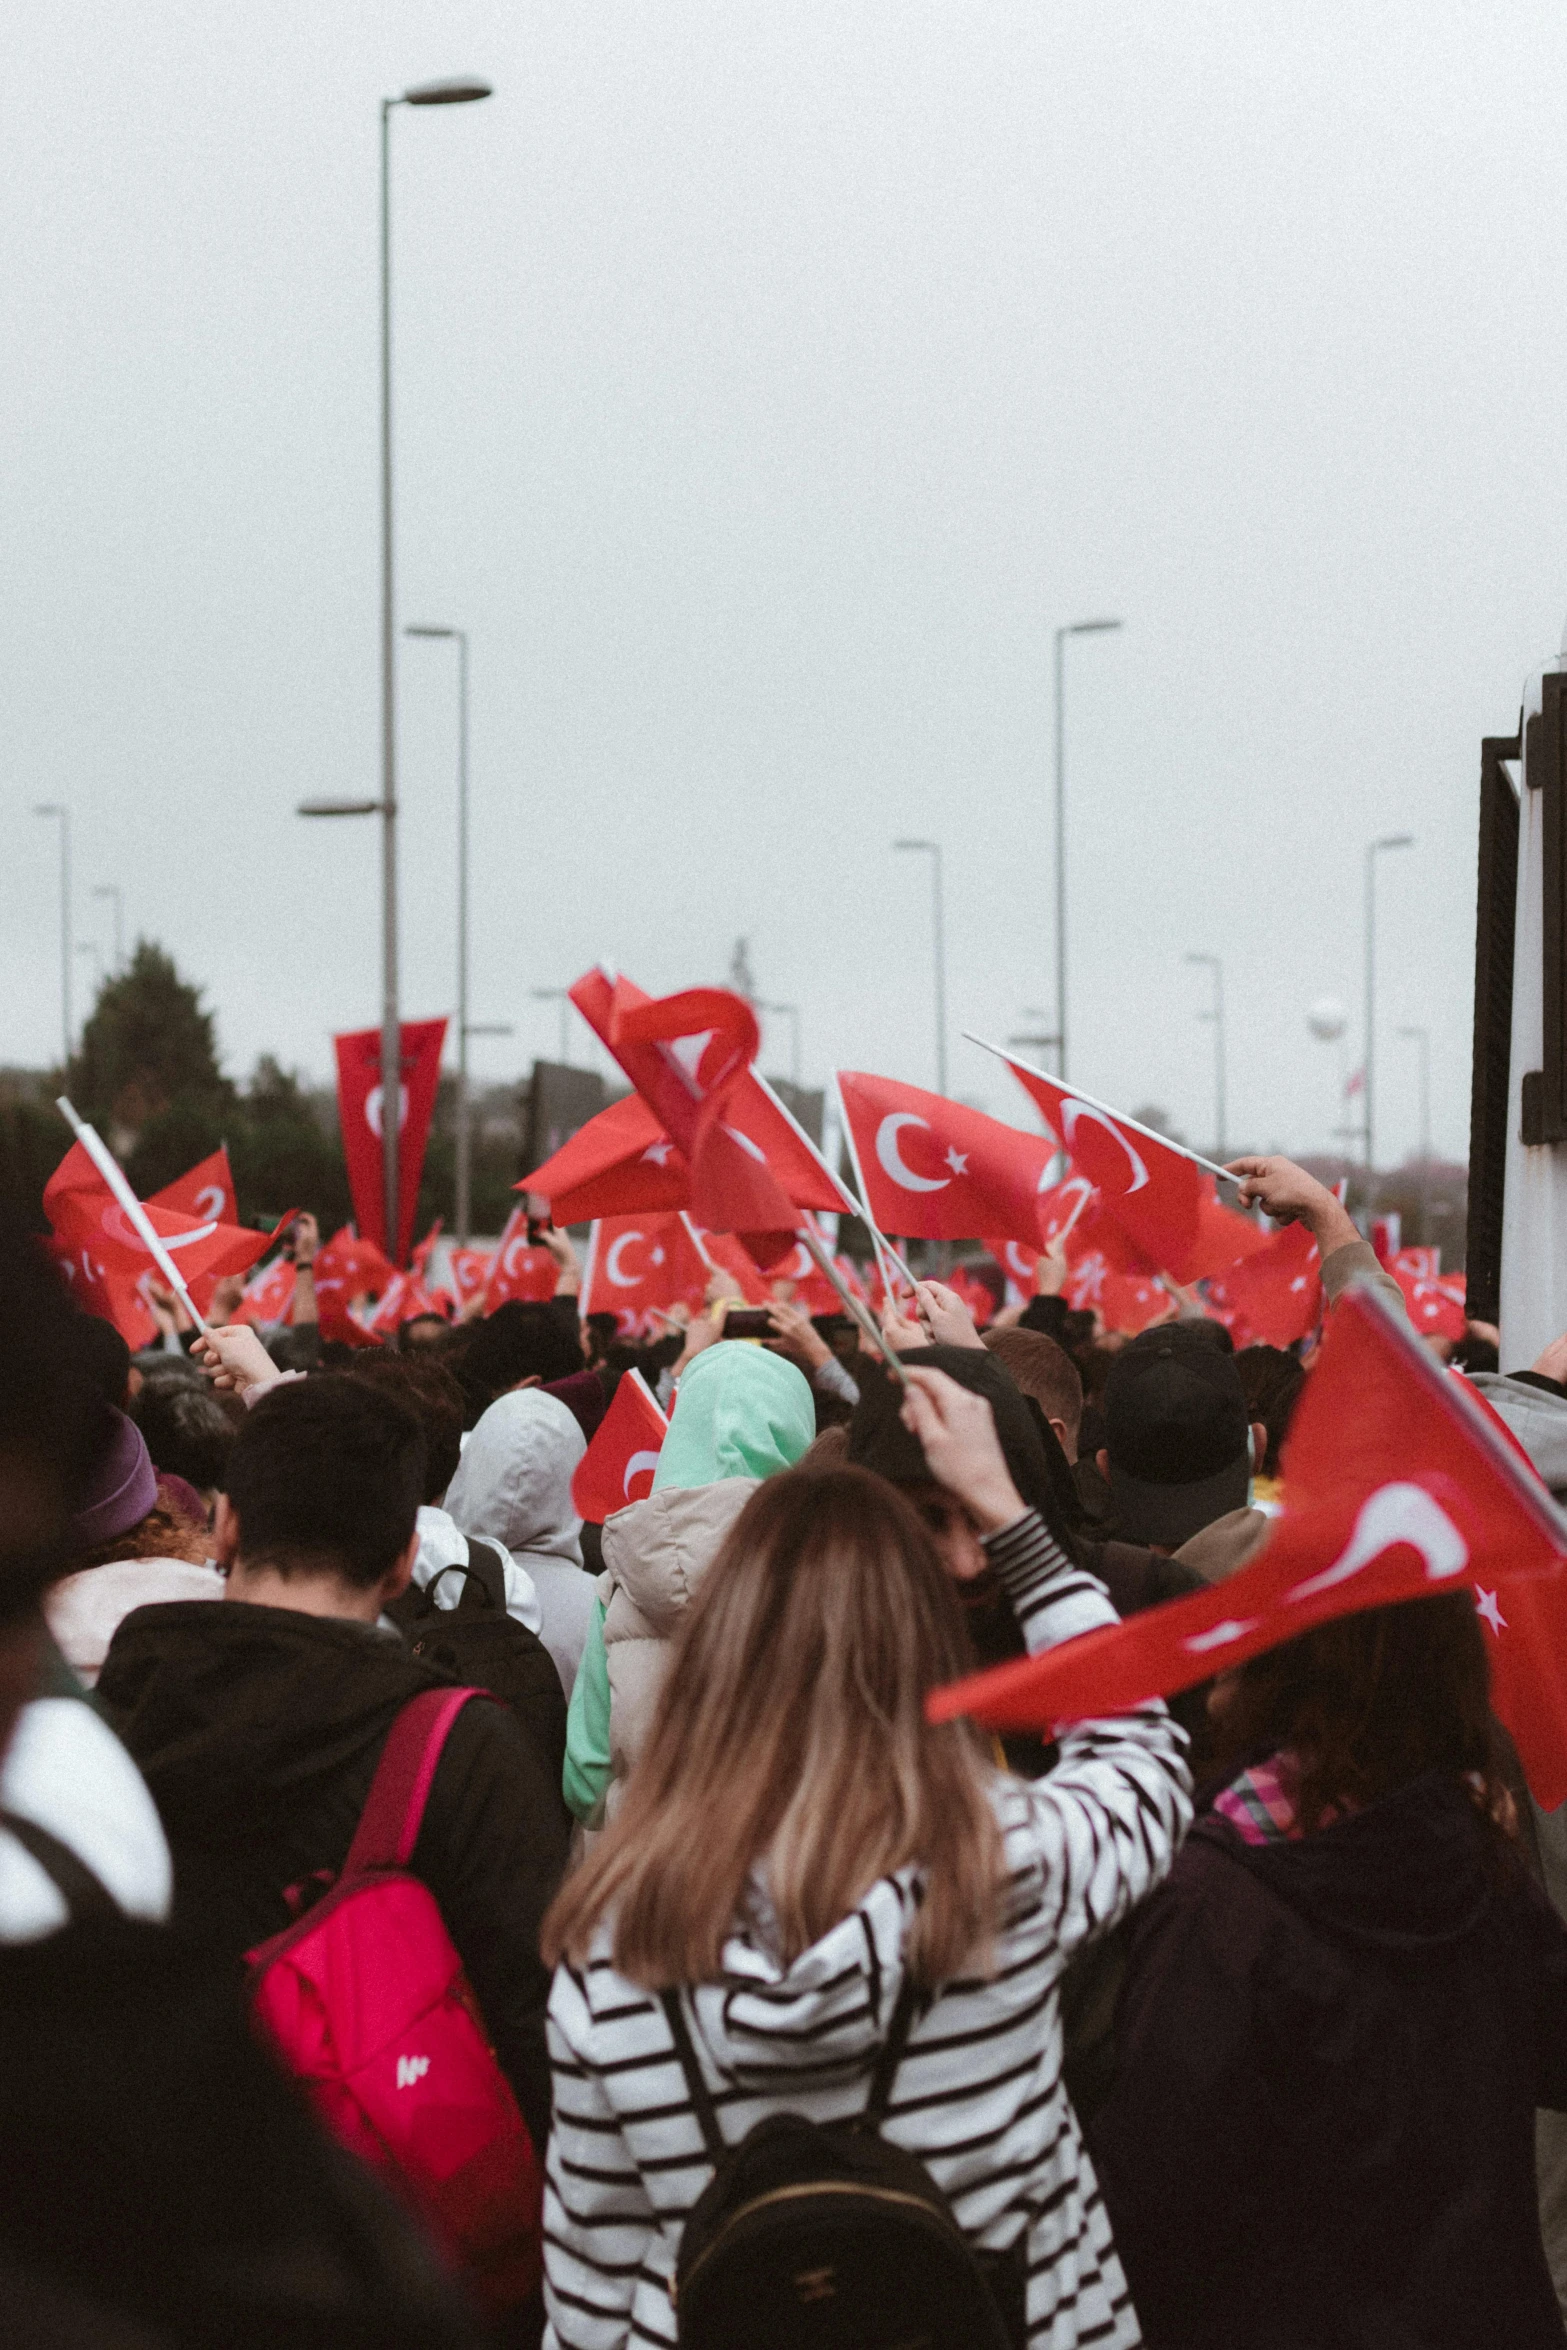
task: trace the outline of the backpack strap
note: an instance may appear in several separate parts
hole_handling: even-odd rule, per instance
[[[388,1735],[339,1881],[377,1867],[407,1867],[418,1834],[434,1774],[450,1730],[469,1700],[490,1694],[479,1688],[440,1687],[425,1690],[403,1706]]]
[[[709,2158],[716,2167],[723,2158],[726,2148],[714,2103],[706,2083],[690,2034],[678,1989],[668,1989],[659,1994],[675,2049]]]
[[[863,2123],[878,2133],[886,2117],[897,2073],[906,2050],[917,2002],[917,1993],[911,1973],[906,1969],[886,2039],[876,2058]]]
[[[43,1871],[60,1894],[72,1923],[91,1918],[116,1917],[122,1913],[99,1878],[68,1845],[32,1820],[9,1811],[0,1811],[0,1823]]]
[[[467,1578],[459,1604],[459,1610],[477,1611],[481,1609],[506,1613],[505,1558],[499,1546],[488,1539],[470,1535],[466,1537],[468,1547]]]

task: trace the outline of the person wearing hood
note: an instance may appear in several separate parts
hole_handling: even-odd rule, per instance
[[[929,1722],[928,1693],[972,1668],[973,1652],[953,1586],[975,1573],[974,1555],[939,1552],[916,1509],[879,1477],[851,1466],[770,1478],[753,1492],[684,1615],[641,1758],[612,1822],[545,1920],[544,1953],[557,1963],[548,2016],[556,2095],[545,2200],[547,2346],[585,2350],[674,2341],[673,2289],[684,2222],[715,2171],[664,1993],[674,2000],[728,2146],[779,2112],[844,2125],[864,2114],[871,2078],[896,2018],[911,2019],[880,2134],[924,2164],[970,2244],[994,2263],[996,2297],[1028,2350],[1128,2350],[1141,2339],[1096,2181],[1060,2077],[1059,1978],[1068,1957],[1126,1913],[1166,1872],[1190,1810],[1179,1735],[1161,1703],[1062,1731],[1058,1769],[1034,1784],[996,1769],[991,1744],[964,1721]],[[988,1399],[916,1364],[904,1405],[926,1469],[960,1505],[978,1564],[1002,1582],[1032,1650],[1115,1621],[1101,1588],[1075,1568],[1013,1483]]]
[[[604,1521],[602,1573],[568,1718],[564,1792],[572,1812],[588,1826],[601,1826],[645,1740],[668,1667],[671,1642],[685,1608],[757,1484],[796,1463],[816,1436],[811,1388],[798,1368],[779,1355],[741,1341],[718,1341],[699,1352],[684,1372],[649,1496]]]
[[[485,1411],[469,1437],[446,1495],[445,1513],[462,1534],[496,1543],[507,1556],[507,1609],[539,1635],[554,1661],[569,1700],[582,1656],[593,1605],[594,1584],[582,1565],[581,1522],[573,1507],[570,1483],[587,1447],[579,1422],[565,1403],[536,1387],[505,1393]],[[526,1608],[526,1587],[534,1596],[535,1613]]]
[[[1091,2138],[1119,2246],[1150,2350],[1491,2350],[1558,2350],[1565,2337],[1541,2241],[1535,2182],[1535,2108],[1567,2108],[1567,1932],[1529,1876],[1514,1839],[1512,1803],[1493,1773],[1485,1635],[1467,1590],[1339,1619],[1220,1678],[1211,1701],[1233,1773],[1197,1822],[1166,1883],[1136,1919],[1116,2018],[1117,2076]]]
[[[93,1464],[71,1526],[77,1568],[49,1589],[43,1605],[53,1640],[78,1679],[89,1688],[95,1684],[118,1625],[133,1610],[158,1603],[222,1600],[223,1578],[209,1562],[213,1546],[200,1519],[182,1515],[154,1468],[142,1433],[127,1415],[113,1409],[104,1411]]]
[[[146,1778],[174,1855],[174,1924],[231,1968],[292,1920],[342,1869],[390,1729],[411,1698],[447,1682],[378,1621],[407,1585],[418,1543],[416,1514],[425,1468],[420,1424],[399,1399],[348,1374],[328,1373],[277,1385],[256,1404],[235,1442],[213,1538],[228,1581],[221,1605],[180,1603],[136,1610],[117,1630],[99,1683],[98,1702]],[[461,1709],[437,1763],[410,1866],[434,1897],[537,2146],[542,2146],[549,2110],[543,2015],[548,1979],[537,1952],[540,1921],[565,1865],[570,1833],[553,1773],[508,1706],[486,1698]]]

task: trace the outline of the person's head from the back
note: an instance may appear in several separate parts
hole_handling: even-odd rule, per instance
[[[416,1514],[425,1479],[425,1441],[418,1419],[401,1399],[352,1375],[330,1373],[276,1386],[253,1408],[232,1449],[214,1531],[218,1561],[229,1571],[229,1598],[308,1613],[374,1620],[383,1606],[407,1587],[418,1545]]]
[[[1173,1552],[1211,1522],[1247,1505],[1253,1468],[1266,1453],[1266,1429],[1252,1425],[1240,1376],[1224,1335],[1214,1323],[1165,1324],[1130,1341],[1116,1356],[1104,1389],[1105,1446],[1098,1452],[1098,1466],[1109,1482],[1116,1509],[1116,1531],[1123,1540]]]
[[[1067,1545],[1080,1516],[1069,1464],[1039,1408],[1024,1397],[1000,1358],[985,1349],[944,1345],[908,1350],[899,1358],[906,1364],[937,1368],[989,1402],[1000,1446],[1014,1487],[1025,1506],[1037,1510],[1054,1536]],[[872,1470],[902,1491],[916,1509],[950,1572],[961,1581],[976,1581],[987,1565],[978,1532],[963,1502],[932,1475],[919,1441],[902,1417],[902,1390],[877,1366],[866,1363],[860,1372],[860,1396],[849,1425],[849,1462]]]
[[[162,1558],[202,1564],[212,1550],[199,1501],[177,1500],[174,1486],[160,1486],[158,1472],[142,1430],[124,1413],[105,1409],[100,1416],[90,1464],[77,1495],[71,1527],[77,1571],[123,1561]]]
[[[1055,1340],[1037,1329],[1013,1328],[985,1332],[982,1343],[1005,1367],[1021,1391],[1036,1401],[1057,1438],[1069,1464],[1076,1462],[1084,1399],[1082,1381],[1070,1357]]]
[[[684,1614],[653,1726],[615,1821],[545,1920],[544,1953],[582,1959],[599,1920],[611,1922],[616,1967],[650,1987],[715,1979],[754,1868],[764,1859],[781,1960],[787,1964],[827,1933],[881,1876],[912,1862],[923,1865],[924,1889],[909,1960],[922,1982],[947,1981],[980,1954],[995,1923],[1002,1862],[985,1745],[970,1725],[926,1722],[927,1693],[971,1667],[972,1654],[953,1587],[916,1513],[878,1477],[848,1468],[773,1478],[752,1495]]]
[[[211,1507],[223,1485],[227,1459],[236,1435],[236,1425],[210,1388],[198,1377],[182,1372],[172,1376],[146,1377],[134,1401],[130,1416],[142,1433],[154,1468],[165,1475],[182,1479]]]
[[[129,1346],[114,1324],[97,1314],[80,1313],[73,1336],[82,1374],[99,1392],[104,1403],[115,1410],[126,1410],[141,1384],[143,1374],[133,1363]]]
[[[450,1326],[445,1317],[437,1312],[422,1312],[409,1317],[399,1325],[397,1341],[399,1350],[404,1353],[432,1353],[444,1348]]]
[[[527,1387],[501,1395],[484,1413],[471,1434],[447,1490],[445,1508],[463,1533],[499,1543],[510,1553],[581,1564],[580,1523],[571,1494],[572,1478],[587,1446],[579,1421],[558,1397]]]
[[[46,1589],[76,1565],[71,1520],[100,1440],[106,1404],[92,1373],[82,1334],[91,1319],[72,1308],[58,1272],[30,1233],[8,1215],[0,1214],[0,1293],[5,1299],[8,1344],[0,1353],[0,1755],[7,1745],[19,1708],[35,1690],[43,1637],[40,1603]]]
[[[425,1437],[425,1477],[420,1499],[423,1504],[438,1504],[455,1474],[461,1457],[464,1408],[463,1393],[453,1373],[429,1352],[400,1353],[389,1350],[363,1350],[355,1356],[350,1375],[401,1401],[417,1417]]]
[[[1261,1423],[1266,1432],[1266,1454],[1259,1464],[1259,1473],[1273,1478],[1282,1474],[1282,1447],[1306,1381],[1306,1372],[1295,1354],[1269,1345],[1253,1345],[1237,1351],[1235,1358],[1252,1422]]]
[[[1208,1698],[1224,1766],[1239,1768],[1275,1754],[1285,1754],[1299,1825],[1307,1834],[1433,1773],[1466,1787],[1484,1815],[1503,1823],[1510,1809],[1496,1770],[1487,1637],[1466,1589],[1338,1618],[1221,1676]]]
[[[607,1311],[598,1311],[586,1315],[582,1327],[582,1342],[586,1361],[591,1368],[605,1362],[618,1336],[619,1323],[617,1314]]]
[[[583,1371],[580,1343],[561,1314],[544,1301],[507,1300],[473,1329],[457,1366],[466,1401],[465,1424],[470,1430],[498,1396],[524,1385],[551,1385]]]
[[[681,1377],[674,1409],[654,1477],[654,1492],[669,1487],[695,1488],[735,1478],[767,1478],[795,1465],[817,1435],[811,1387],[797,1367],[780,1356],[743,1341],[718,1341],[699,1352]]]

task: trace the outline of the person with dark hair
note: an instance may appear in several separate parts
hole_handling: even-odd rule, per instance
[[[324,1374],[276,1385],[256,1403],[232,1451],[215,1530],[217,1557],[229,1576],[224,1604],[141,1609],[119,1627],[99,1683],[99,1699],[148,1779],[176,1859],[176,1922],[235,1965],[341,1870],[389,1730],[408,1700],[442,1680],[378,1622],[383,1607],[407,1587],[418,1545],[416,1515],[425,1485],[425,1440],[417,1417],[398,1396],[351,1375]],[[538,1926],[567,1858],[563,1809],[533,1743],[502,1704],[470,1702],[455,1721],[437,1767],[410,1866],[433,1893],[538,2146],[549,2109]]]
[[[569,1322],[557,1302],[509,1299],[473,1327],[456,1369],[466,1398],[465,1427],[471,1430],[486,1410],[501,1394],[522,1386],[547,1386],[582,1374],[583,1361],[572,1302]]]
[[[1036,1329],[1017,1326],[984,1332],[981,1343],[1004,1365],[1022,1392],[1034,1398],[1055,1434],[1068,1463],[1075,1466],[1083,1407],[1083,1385],[1078,1371],[1063,1347],[1053,1338]]]
[[[583,1335],[588,1367],[593,1368],[605,1363],[618,1337],[619,1323],[616,1313],[605,1311],[595,1311],[583,1318]]]
[[[209,1518],[224,1480],[225,1465],[236,1433],[235,1423],[200,1376],[182,1365],[175,1376],[147,1376],[132,1403],[130,1416],[141,1432],[154,1466],[160,1474],[182,1480],[200,1498]]]
[[[1175,1554],[1215,1521],[1225,1520],[1225,1538],[1245,1556],[1259,1544],[1264,1528],[1262,1516],[1250,1508],[1250,1481],[1266,1450],[1267,1434],[1260,1422],[1253,1424],[1234,1354],[1209,1339],[1217,1324],[1180,1321],[1156,1326],[1128,1342],[1112,1363],[1104,1394],[1105,1443],[1096,1464],[1108,1484],[1115,1510],[1114,1532],[1121,1540]]]
[[[1264,1426],[1267,1447],[1257,1471],[1258,1498],[1276,1500],[1282,1473],[1282,1447],[1291,1419],[1305,1385],[1306,1373],[1298,1358],[1286,1350],[1259,1344],[1240,1349],[1235,1358],[1252,1423]]]
[[[142,1373],[133,1363],[130,1348],[114,1324],[101,1316],[85,1312],[74,1315],[73,1340],[82,1376],[96,1389],[105,1404],[114,1410],[127,1411],[141,1383]]]
[[[198,1505],[188,1513],[159,1479],[140,1429],[122,1413],[104,1410],[99,1421],[99,1443],[72,1519],[73,1569],[50,1589],[43,1604],[50,1632],[71,1671],[90,1689],[96,1682],[118,1626],[132,1610],[174,1602],[192,1603],[222,1599],[224,1581],[211,1565],[212,1547]],[[199,1395],[196,1400],[221,1410],[213,1397]]]
[[[1567,1933],[1529,1877],[1513,1838],[1514,1812],[1494,1769],[1485,1639],[1468,1590],[1336,1620],[1221,1677],[1211,1697],[1228,1780],[1196,1823],[1168,1881],[1136,1919],[1116,2019],[1117,2075],[1091,2143],[1149,2350],[1384,2350],[1395,2342],[1435,2350],[1561,2350],[1563,2327],[1542,2248],[1535,2190],[1535,2108],[1567,2109]]]
[[[412,1315],[398,1325],[397,1346],[402,1353],[437,1353],[445,1346],[450,1327],[446,1317],[438,1312],[429,1311]]]

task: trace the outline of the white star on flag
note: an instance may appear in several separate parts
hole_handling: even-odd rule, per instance
[[[642,1154],[643,1160],[661,1168],[666,1165],[673,1147],[667,1138],[662,1138],[647,1147]]]
[[[665,1261],[665,1251],[660,1244],[651,1253],[651,1263],[656,1266],[662,1266]]]
[[[1497,1593],[1476,1586],[1476,1612],[1487,1624],[1498,1638],[1508,1621],[1500,1612]]]
[[[947,1151],[945,1162],[951,1169],[954,1175],[962,1175],[966,1173],[968,1161],[968,1154],[961,1152],[954,1146]]]

